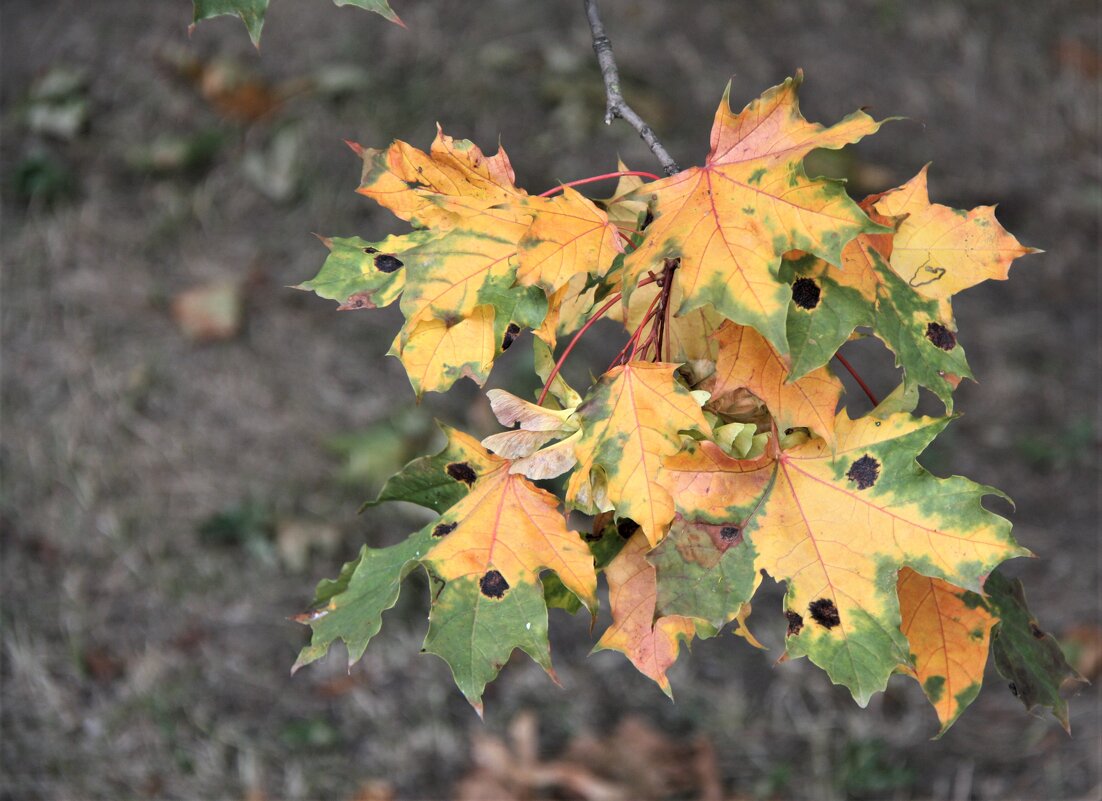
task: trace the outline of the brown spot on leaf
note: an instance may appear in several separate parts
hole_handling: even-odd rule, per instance
[[[801,615],[796,612],[786,609],[785,614],[787,621],[787,636],[797,636],[801,631],[803,627],[803,619]]]
[[[368,309],[372,309],[376,308],[370,293],[366,292],[358,292],[350,296],[338,307],[338,311]]]
[[[517,324],[510,322],[508,325],[504,334],[501,346],[502,351],[507,350],[513,343],[515,341],[521,330]]]
[[[880,463],[874,458],[866,454],[854,461],[846,475],[848,479],[855,482],[859,490],[863,490],[873,486],[879,477]]]
[[[455,480],[466,484],[472,487],[477,478],[477,475],[467,462],[457,462],[448,464],[445,469],[448,476]]]
[[[440,538],[449,534],[457,528],[457,523],[452,522],[450,523],[443,523],[439,524],[433,529],[432,536]]]
[[[927,325],[925,337],[937,347],[945,351],[950,351],[956,346],[957,342],[955,334],[949,329],[943,325],[937,322],[931,322]]]
[[[491,569],[479,580],[480,592],[487,597],[495,599],[501,599],[509,588],[508,582],[499,571]]]
[[[380,254],[375,257],[374,262],[375,268],[381,272],[388,273],[394,272],[404,266],[403,262],[394,256],[389,254]]]
[[[809,603],[809,610],[813,620],[825,628],[830,629],[840,624],[840,620],[839,613],[832,599],[822,598]]]
[[[811,310],[817,307],[820,301],[821,294],[821,290],[819,286],[813,279],[803,277],[796,280],[792,286],[792,298],[794,303],[799,307],[807,310]]]
[[[626,539],[630,538],[634,533],[640,529],[640,526],[632,520],[627,518],[624,518],[617,522],[617,531],[621,538]]]

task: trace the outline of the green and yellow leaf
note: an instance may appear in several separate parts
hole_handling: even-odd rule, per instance
[[[437,518],[401,544],[383,549],[365,548],[358,560],[344,569],[338,580],[320,585],[313,611],[298,618],[315,629],[311,644],[301,652],[296,668],[321,657],[335,639],[345,640],[352,658],[357,659],[381,625],[381,613],[396,602],[400,583],[416,562],[424,565],[433,581],[434,591],[425,650],[439,655],[449,663],[460,690],[480,712],[483,687],[496,676],[514,648],[520,647],[551,673],[544,594],[539,574],[551,569],[565,587],[589,608],[596,609],[596,578],[592,555],[578,533],[568,529],[556,497],[509,471],[509,462],[489,454],[465,435],[455,435],[444,453],[471,458],[439,465],[443,459],[417,465],[418,484],[425,485],[435,470],[467,491]]]
[[[791,293],[788,286],[777,278],[782,254],[799,249],[839,265],[843,247],[858,234],[879,230],[847,195],[841,183],[807,177],[802,164],[804,155],[817,148],[838,149],[877,131],[880,125],[860,110],[830,128],[807,122],[799,111],[796,91],[803,78],[799,75],[768,91],[736,115],[729,107],[729,86],[716,115],[706,164],[642,186],[635,197],[651,200],[654,217],[640,246],[626,258],[626,296],[650,271],[659,272],[666,259],[681,259],[677,279],[685,295],[676,311],[681,314],[710,303],[723,317],[755,328],[782,353],[787,353],[785,322]]]
[[[599,499],[605,496],[619,518],[630,518],[640,525],[648,541],[656,545],[664,535],[674,513],[674,501],[660,479],[662,458],[676,453],[681,447],[679,431],[693,429],[707,434],[711,431],[696,400],[674,378],[674,364],[632,362],[605,373],[576,412],[582,433],[574,448],[579,464],[567,487],[567,499],[580,507],[606,511]]]
[[[908,662],[908,646],[900,631],[900,613],[896,589],[898,572],[904,565],[973,592],[980,592],[983,577],[1002,561],[1029,553],[1012,541],[1009,522],[983,508],[982,497],[998,492],[960,477],[936,479],[917,464],[914,459],[949,422],[948,418],[918,418],[905,414],[851,420],[843,411],[835,424],[836,449],[833,454],[824,441],[814,438],[779,454],[777,476],[744,533],[758,551],[758,564],[777,580],[787,582],[786,608],[789,619],[788,654],[806,655],[837,683],[847,686],[861,705],[884,686],[897,665]]]

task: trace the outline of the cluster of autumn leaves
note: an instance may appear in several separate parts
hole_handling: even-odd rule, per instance
[[[317,277],[302,285],[350,310],[397,303],[406,319],[390,350],[404,364],[415,392],[444,391],[463,375],[483,384],[496,358],[529,328],[544,391],[536,403],[497,389],[486,393],[503,430],[480,441],[448,427],[445,451],[413,462],[388,482],[377,501],[407,500],[430,508],[438,517],[397,546],[364,549],[336,580],[320,584],[312,611],[300,617],[314,630],[295,667],[319,659],[337,639],[346,643],[352,662],[360,657],[411,569],[424,566],[434,589],[425,649],[446,659],[463,694],[480,710],[484,688],[519,647],[551,673],[547,607],[597,612],[597,573],[607,577],[612,621],[596,647],[621,651],[669,694],[668,670],[688,640],[715,635],[727,624],[756,646],[746,620],[763,574],[785,584],[786,657],[807,656],[864,704],[898,671],[917,678],[946,729],[978,693],[989,649],[1027,706],[1046,705],[1067,723],[1059,682],[1072,675],[1055,643],[1029,616],[1019,586],[992,572],[1004,560],[1029,553],[1012,541],[1009,522],[982,507],[982,498],[998,491],[958,477],[936,479],[915,460],[951,418],[914,416],[918,387],[927,387],[951,410],[953,389],[969,372],[950,307],[951,296],[988,278],[1005,279],[1012,260],[1029,252],[999,225],[990,206],[964,212],[929,202],[925,169],[903,187],[855,203],[840,182],[807,177],[802,159],[815,148],[838,149],[876,131],[880,124],[860,111],[829,127],[806,122],[797,106],[798,77],[776,86],[736,115],[723,97],[705,164],[653,182],[625,174],[612,198],[595,202],[569,187],[537,197],[518,189],[504,150],[493,156],[440,132],[428,154],[399,141],[382,151],[353,146],[364,162],[360,191],[412,225],[412,232],[378,241],[327,238],[331,253]],[[843,386],[827,364],[845,341],[868,332],[886,344],[904,373],[899,389],[858,420],[842,408]],[[622,356],[582,395],[559,376],[554,355],[560,340],[603,314],[622,323],[631,337]],[[571,531],[561,505],[594,517],[587,532]]]

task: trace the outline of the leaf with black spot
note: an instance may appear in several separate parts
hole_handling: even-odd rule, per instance
[[[378,631],[382,611],[396,602],[399,584],[415,563],[423,565],[432,577],[434,589],[424,650],[438,654],[448,662],[461,692],[480,711],[482,692],[518,646],[550,672],[551,668],[547,631],[547,611],[540,574],[551,570],[567,590],[593,611],[596,607],[596,577],[592,552],[577,532],[569,530],[557,498],[509,470],[510,462],[494,456],[465,434],[449,430],[449,445],[443,453],[407,467],[395,481],[416,498],[445,507],[443,513],[403,543],[387,549],[365,549],[357,565],[347,568],[339,580],[320,586],[314,610],[300,619],[315,629],[314,639],[300,657],[298,665],[319,659],[335,639],[343,639],[358,659],[369,639]],[[434,473],[458,488],[462,495],[454,501],[429,480]],[[478,476],[471,486],[448,475],[461,465]]]
[[[438,423],[449,441],[440,453],[415,459],[388,480],[374,500],[364,504],[361,510],[389,501],[399,500],[414,503],[442,513],[465,496],[478,475],[488,473],[499,468],[504,461],[486,451],[474,438],[449,426]],[[456,479],[457,472],[470,479],[470,483]],[[458,465],[466,465],[462,471]]]
[[[406,271],[399,269],[380,270],[377,265],[385,252],[387,259],[397,260],[403,252],[424,243],[433,235],[423,231],[403,236],[392,236],[380,242],[369,242],[356,237],[346,238],[322,238],[322,242],[331,250],[319,273],[313,279],[303,282],[295,288],[314,292],[320,297],[337,301],[341,310],[373,309],[388,306],[396,300],[406,287]],[[383,261],[385,267],[391,267],[391,261]]]
[[[847,686],[861,705],[886,686],[887,679],[900,665],[910,663],[908,644],[900,630],[901,616],[896,590],[896,573],[906,566],[978,593],[984,576],[1006,559],[1029,554],[1010,537],[1010,523],[982,507],[983,496],[998,492],[960,477],[936,478],[917,465],[916,457],[949,422],[948,418],[915,417],[905,412],[850,419],[844,410],[835,421],[836,448],[833,453],[824,441],[815,437],[780,453],[775,476],[760,495],[760,507],[745,525],[742,536],[757,552],[756,565],[787,585],[786,608],[802,616],[801,631],[786,638],[789,656],[805,655],[825,670],[834,682]]]
[[[907,385],[931,388],[951,412],[953,392],[960,380],[973,376],[957,339],[950,301],[926,298],[895,274],[888,265],[885,254],[891,255],[893,234],[862,235],[851,241],[844,250],[841,268],[807,255],[784,261],[780,275],[798,281],[814,281],[820,290],[819,301],[812,309],[802,308],[794,302],[790,305],[786,327],[792,362],[790,380],[798,379],[827,363],[858,326],[868,327],[896,356],[896,365],[902,367]],[[875,222],[892,223],[890,219],[869,210]]]

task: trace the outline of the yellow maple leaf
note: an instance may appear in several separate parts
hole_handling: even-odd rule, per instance
[[[584,507],[604,510],[603,497],[615,509],[618,518],[630,518],[640,525],[648,541],[655,545],[663,537],[674,514],[674,501],[659,479],[662,458],[675,453],[681,448],[679,431],[693,429],[708,434],[711,429],[694,397],[675,380],[673,364],[630,362],[607,372],[598,382],[575,413],[582,429],[574,449],[579,464],[567,487],[567,498]]]
[[[602,276],[608,271],[617,255],[624,252],[619,233],[606,214],[591,201],[569,187],[564,187],[562,194],[553,198],[529,197],[524,206],[533,214],[533,221],[519,242],[517,282],[523,285],[535,285],[544,288],[549,295],[565,285],[576,275]]]
[[[929,202],[926,165],[911,181],[876,198],[874,208],[882,214],[897,217],[906,215],[894,237],[890,266],[900,277],[921,294],[934,299],[944,299],[988,279],[1006,280],[1012,262],[1019,257],[1040,251],[1024,246],[995,219],[995,206],[981,206],[967,211]]]
[[[876,131],[881,125],[860,110],[830,128],[805,121],[797,104],[797,90],[802,74],[768,91],[736,115],[729,107],[729,85],[717,112],[711,138],[711,150],[703,167],[695,167],[641,187],[636,196],[652,200],[654,219],[645,232],[644,242],[626,258],[626,295],[649,273],[659,271],[666,259],[681,258],[677,279],[685,293],[677,312],[684,313],[708,303],[730,320],[757,328],[781,353],[786,352],[785,319],[791,292],[776,276],[783,253],[803,249],[837,265],[844,245],[859,233],[878,230],[845,192],[840,182],[807,178],[802,165],[803,156],[815,148],[838,149]]]
[[[672,698],[672,691],[666,672],[677,659],[681,642],[691,640],[696,630],[696,623],[692,618],[676,615],[655,618],[657,594],[656,569],[645,559],[649,546],[645,537],[633,536],[604,571],[609,584],[609,599],[613,620],[593,650],[609,649],[623,652],[638,670],[656,682],[665,693]]]
[[[988,656],[991,630],[997,620],[985,607],[979,597],[940,579],[924,576],[909,568],[900,570],[897,587],[902,621],[901,629],[909,644],[913,665],[903,668],[918,680],[938,715],[943,734],[979,693]]]
[[[497,351],[494,335],[495,309],[489,305],[475,306],[469,316],[449,325],[446,321],[431,316],[404,327],[392,344],[389,354],[398,357],[405,368],[417,397],[428,391],[444,392],[461,377],[469,377],[481,386],[487,378]]]
[[[515,176],[504,148],[489,158],[471,141],[452,139],[438,125],[436,137],[428,154],[398,139],[384,151],[351,145],[364,161],[359,193],[371,198],[400,218],[420,227],[447,228],[456,223],[457,218],[526,197],[526,193],[514,185]]]

